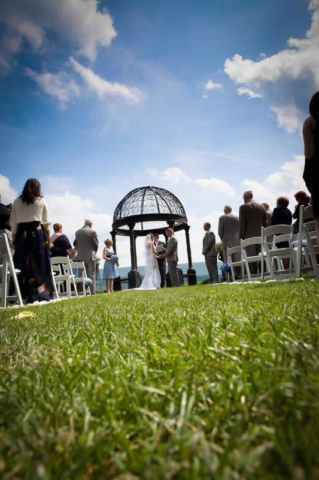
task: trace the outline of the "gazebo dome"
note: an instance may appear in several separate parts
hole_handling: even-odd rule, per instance
[[[128,235],[127,231],[132,225],[137,236],[145,235],[145,232],[150,230],[154,231],[163,232],[168,225],[174,226],[175,231],[185,228],[188,222],[185,210],[179,199],[169,191],[162,188],[150,186],[135,189],[128,193],[121,201],[116,208],[113,217],[113,229],[117,234]]]

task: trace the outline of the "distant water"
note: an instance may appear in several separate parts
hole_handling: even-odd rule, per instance
[[[197,282],[199,283],[209,278],[205,262],[195,262],[192,267],[196,270],[197,278]],[[105,291],[105,280],[103,280],[103,269],[100,269],[100,279],[97,283],[97,291]],[[121,267],[118,269],[120,275],[122,279],[127,278],[128,272],[132,269],[129,267]],[[188,269],[188,264],[179,264],[178,266],[182,269],[184,274],[186,274]],[[144,266],[141,266],[137,268],[140,273],[142,279],[146,271]],[[218,268],[219,278],[221,277],[221,273],[220,268],[222,266],[222,262],[218,261]],[[126,283],[122,283],[122,288],[127,289],[129,284]],[[184,282],[187,283],[187,279],[184,279]]]

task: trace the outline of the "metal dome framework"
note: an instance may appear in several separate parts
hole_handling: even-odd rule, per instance
[[[191,249],[189,235],[190,228],[185,210],[179,199],[172,193],[162,188],[151,186],[147,186],[134,189],[127,194],[121,201],[116,208],[113,217],[112,232],[113,246],[116,253],[116,237],[117,235],[130,237],[131,263],[131,271],[129,274],[129,288],[134,288],[139,286],[140,279],[137,269],[136,242],[136,238],[152,233],[162,234],[166,237],[165,233],[168,227],[172,228],[175,231],[185,230],[187,249],[189,268],[188,272],[192,271],[192,275],[196,274],[192,265]]]
[[[168,226],[174,226],[175,231],[183,229],[188,225],[188,222],[185,210],[179,199],[172,193],[162,188],[149,186],[135,189],[128,193],[118,205],[114,212],[112,229],[119,235],[128,235],[127,230],[130,229],[130,225],[134,224],[135,236],[144,236],[146,232],[152,231],[163,235]]]

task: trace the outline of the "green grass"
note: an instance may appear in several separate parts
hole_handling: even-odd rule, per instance
[[[319,478],[319,282],[306,281],[280,284],[189,287],[146,292],[125,292],[57,303],[40,307],[0,311],[0,477],[6,479],[18,478],[33,479],[113,479],[122,480],[151,479],[271,479],[292,478],[296,480]],[[14,319],[21,311],[34,312],[35,318]]]

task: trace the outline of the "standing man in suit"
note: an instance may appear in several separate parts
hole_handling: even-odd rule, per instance
[[[267,227],[268,223],[267,222],[266,210],[263,206],[253,201],[253,191],[246,191],[243,195],[244,204],[240,206],[239,213],[239,233],[240,239],[246,239],[254,237],[261,237],[261,230],[262,226]],[[251,245],[246,248],[247,256],[257,256],[260,252],[260,246],[256,245]],[[251,267],[251,273],[257,273],[257,265],[253,264]]]
[[[227,252],[227,248],[235,247],[240,245],[239,234],[239,218],[232,213],[232,207],[227,204],[224,208],[224,214],[219,218],[219,222],[218,233],[223,245],[223,258],[224,264],[228,263]],[[234,262],[238,260],[234,258]]]
[[[92,281],[92,283],[90,287],[92,296],[96,293],[96,253],[98,249],[99,244],[97,235],[96,231],[92,229],[92,222],[90,219],[86,219],[83,227],[76,232],[76,244],[78,253],[77,260],[80,261],[84,261],[87,275]]]
[[[172,228],[168,228],[165,233],[168,238],[167,247],[165,254],[159,256],[162,258],[167,259],[169,273],[172,287],[178,287],[180,286],[179,282],[179,278],[177,269],[178,255],[178,244],[177,240],[174,236],[174,232]]]
[[[164,258],[157,258],[158,265],[160,273],[161,279],[161,288],[164,288],[165,284],[166,268],[166,259]],[[160,246],[162,246],[164,254],[166,251],[166,245],[163,241],[159,241],[159,236],[158,234],[154,234],[154,244],[156,248]]]
[[[211,230],[211,223],[206,222],[203,227],[206,233],[203,239],[203,248],[202,253],[205,257],[206,266],[209,274],[210,279],[210,283],[218,283],[217,257],[216,246],[215,234]]]

